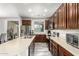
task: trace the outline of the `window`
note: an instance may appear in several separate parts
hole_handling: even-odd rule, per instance
[[[44,32],[44,22],[42,21],[34,21],[34,31],[37,32]]]

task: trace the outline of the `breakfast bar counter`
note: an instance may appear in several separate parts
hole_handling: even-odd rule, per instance
[[[11,56],[24,55],[28,56],[28,48],[33,40],[35,36],[30,37],[32,38],[26,38],[22,37],[14,39],[5,43],[1,44],[0,45],[0,56]]]

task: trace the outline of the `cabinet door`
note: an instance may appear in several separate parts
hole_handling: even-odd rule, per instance
[[[58,29],[66,29],[66,4],[62,4],[59,9],[58,11],[59,17],[59,18],[58,21],[59,19],[58,24]]]
[[[58,16],[58,12],[55,12],[53,16],[53,20],[54,24],[53,24],[55,29],[58,29],[58,19],[59,21]]]
[[[76,10],[78,10],[77,14],[78,12],[77,16],[78,20],[77,18],[78,24],[77,25],[79,30],[79,3],[77,3],[77,5],[78,9]]]
[[[58,27],[60,30],[63,26],[62,23],[63,25],[63,20],[62,22],[63,18],[62,6],[61,6],[58,11],[59,17]]]
[[[59,56],[64,56],[62,47],[59,46]]]
[[[53,43],[54,42],[50,41],[50,51],[53,56]]]
[[[35,38],[35,42],[47,42],[49,40],[46,39],[46,35],[41,34],[37,34]]]
[[[60,46],[59,47],[59,56],[74,56],[72,54]]]
[[[49,24],[49,20],[45,20],[45,28],[47,31]]]
[[[53,41],[53,54],[54,56],[58,56],[58,44]]]
[[[42,39],[43,38],[39,35],[36,35],[35,40],[35,42],[40,42]]]
[[[53,55],[56,56],[58,55],[58,52],[56,47],[54,45],[53,48]]]
[[[75,3],[67,3],[67,28],[70,29],[77,29],[77,4]]]
[[[48,24],[49,28],[48,26],[49,29],[54,29],[54,24],[53,20],[54,20],[53,16],[50,17],[48,23],[49,21],[49,26]]]
[[[52,55],[57,56],[58,56],[58,45],[54,42],[51,40],[51,47],[50,52],[51,50]]]
[[[22,25],[30,25],[31,27],[31,20],[22,20]]]

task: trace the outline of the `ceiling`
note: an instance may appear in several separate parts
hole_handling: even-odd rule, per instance
[[[15,5],[18,11],[20,16],[26,17],[37,18],[46,18],[52,16],[52,14],[56,11],[57,7],[58,9],[61,4],[62,3],[16,3],[13,5]]]
[[[62,4],[60,3],[0,3],[0,17],[19,17],[20,16],[25,17],[38,18],[46,18],[52,16],[54,12],[55,12],[57,8],[60,8],[58,7]]]
[[[16,7],[12,4],[8,3],[0,3],[0,18],[3,17],[19,17],[18,11]]]

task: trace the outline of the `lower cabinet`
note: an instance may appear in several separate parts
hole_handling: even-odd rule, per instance
[[[44,34],[37,34],[35,38],[35,42],[47,42],[46,35]]]
[[[58,45],[54,42],[51,40],[50,41],[50,50],[52,54],[52,55],[57,56],[58,54]]]
[[[50,52],[50,39],[46,39],[48,40],[47,44],[48,42],[48,48]]]
[[[37,34],[34,40],[36,41],[34,42],[47,42],[46,35],[44,34]]]
[[[50,40],[50,52],[51,52],[53,56],[73,56],[70,52],[65,49],[58,44],[52,40]]]
[[[72,54],[60,46],[59,47],[59,56],[74,56]]]

